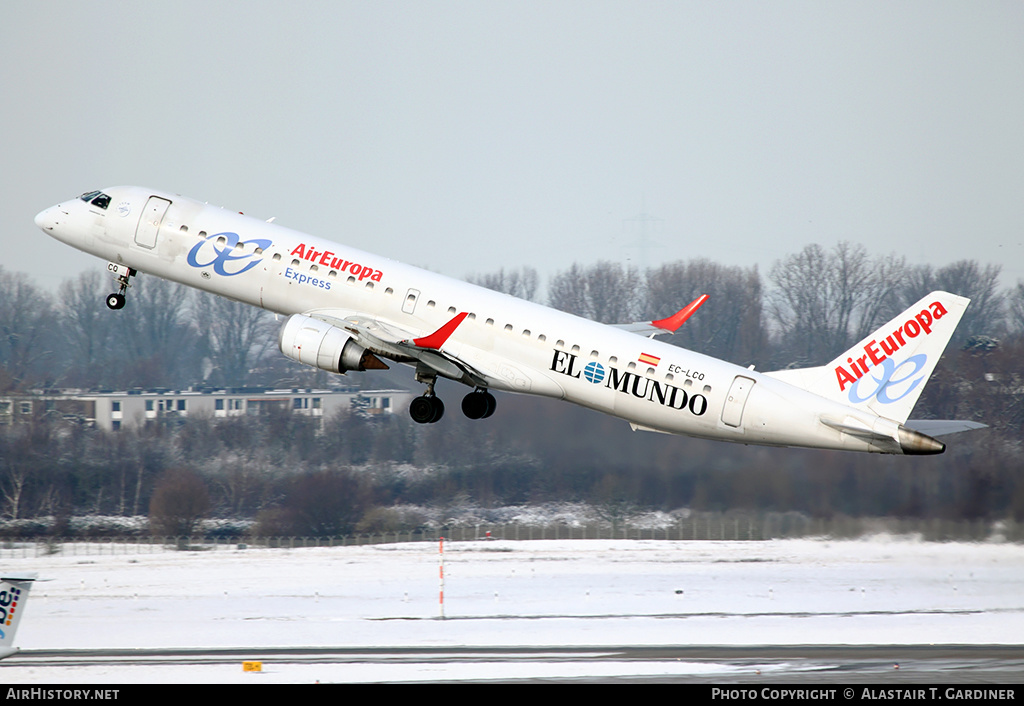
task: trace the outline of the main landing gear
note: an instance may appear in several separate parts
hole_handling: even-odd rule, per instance
[[[106,304],[110,309],[115,310],[122,309],[125,305],[126,299],[125,294],[130,284],[130,278],[136,274],[136,270],[112,263],[111,262],[108,266],[108,270],[115,274],[120,287],[118,292],[107,295],[106,300]]]
[[[490,417],[494,413],[496,406],[496,401],[493,395],[485,389],[479,388],[465,396],[462,402],[462,410],[466,417],[473,419],[481,419]]]
[[[427,383],[427,389],[424,395],[413,399],[410,405],[410,415],[415,422],[423,424],[436,422],[441,419],[444,413],[444,404],[434,393],[434,385],[436,381],[436,376],[418,376],[417,380]],[[489,417],[494,413],[496,406],[496,401],[493,395],[483,388],[479,388],[465,396],[462,403],[463,414],[471,419],[480,419]]]

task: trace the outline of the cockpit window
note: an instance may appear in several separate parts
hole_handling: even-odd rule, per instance
[[[79,198],[84,201],[89,202],[101,209],[106,210],[109,206],[111,198],[110,196],[100,191],[93,191],[82,194]]]

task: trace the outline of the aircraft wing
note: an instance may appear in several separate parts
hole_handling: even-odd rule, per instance
[[[675,333],[681,326],[707,299],[708,295],[704,294],[671,316],[667,318],[645,322],[638,322],[627,324],[618,324],[613,327],[650,337],[661,335]]]
[[[357,343],[372,352],[398,362],[421,365],[444,377],[464,382],[469,385],[487,387],[491,385],[490,376],[472,366],[444,348],[451,335],[467,316],[466,312],[457,314],[438,330],[425,336],[420,336],[399,326],[356,312],[334,309],[317,309],[305,312],[307,316],[316,318],[346,331],[353,335]]]

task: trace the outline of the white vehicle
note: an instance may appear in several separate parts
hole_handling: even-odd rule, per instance
[[[6,658],[17,652],[18,648],[13,646],[15,635],[19,624],[23,616],[30,588],[33,582],[38,579],[38,574],[33,572],[27,573],[6,573],[0,574],[0,659]]]
[[[438,422],[445,409],[434,388],[439,376],[474,388],[462,400],[462,411],[472,419],[487,418],[495,411],[494,391],[539,395],[568,401],[627,420],[633,428],[748,444],[821,448],[897,454],[940,454],[946,446],[931,436],[985,426],[973,422],[933,421],[919,424],[906,421],[970,300],[944,292],[933,292],[826,366],[793,371],[759,372],[654,340],[652,336],[674,332],[703,302],[703,296],[666,319],[611,327],[194,200],[139,187],[116,187],[88,193],[40,212],[34,222],[51,237],[106,260],[120,287],[106,299],[111,310],[123,308],[131,277],[142,271],[285,315],[279,336],[281,352],[297,361],[335,373],[388,368],[385,359],[409,365],[427,390],[410,405],[411,417],[420,424]]]

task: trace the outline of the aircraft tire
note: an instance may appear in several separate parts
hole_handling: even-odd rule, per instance
[[[442,418],[445,409],[442,400],[437,397],[429,397],[434,411],[434,416],[430,419],[430,423],[434,423],[438,421]]]
[[[422,424],[433,423],[441,419],[444,413],[444,406],[442,401],[436,397],[423,395],[412,400],[409,410],[411,418],[416,422]]]
[[[487,390],[477,390],[466,395],[462,402],[462,409],[465,416],[471,419],[483,419],[492,415],[496,407],[496,400]]]
[[[486,401],[480,391],[469,392],[463,399],[462,404],[462,410],[465,416],[470,419],[482,419],[486,414],[487,408]]]
[[[126,301],[124,295],[117,293],[110,293],[106,299],[106,305],[113,310],[118,310],[124,307]]]
[[[483,416],[483,418],[489,418],[494,412],[496,408],[496,400],[492,394],[487,391],[483,391],[483,395],[486,399],[487,407],[486,411]]]

